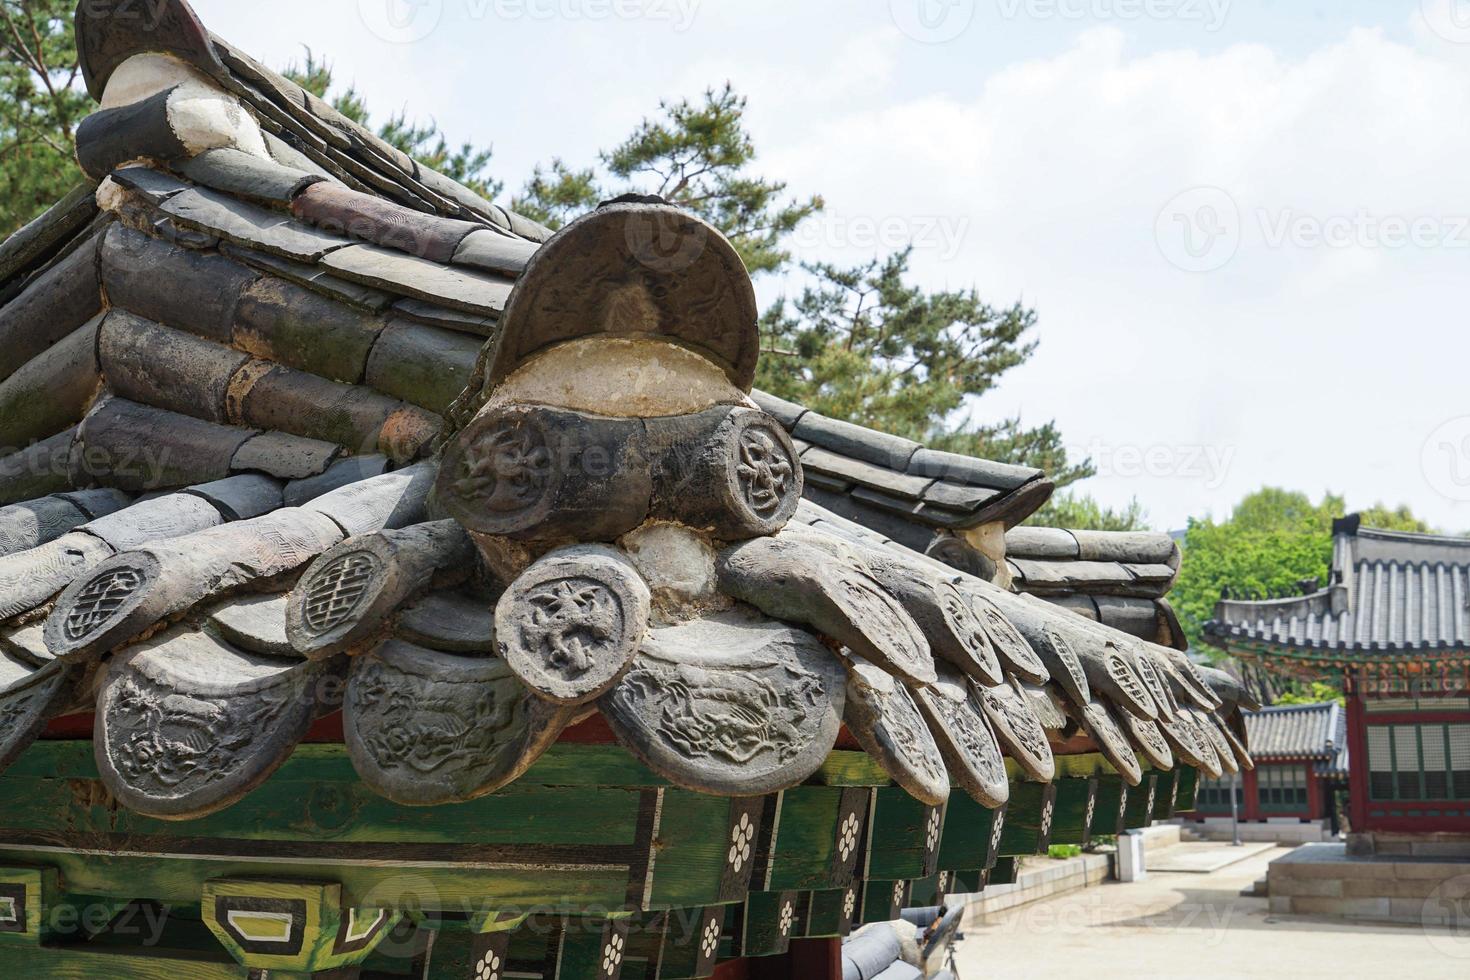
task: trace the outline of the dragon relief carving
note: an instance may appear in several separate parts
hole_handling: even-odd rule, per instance
[[[466,691],[443,690],[448,682],[407,674],[375,660],[361,665],[350,687],[350,706],[359,718],[371,717],[371,726],[359,726],[361,742],[383,769],[407,768],[426,775],[447,768],[469,769],[493,764],[500,750],[517,740],[523,732],[520,689],[515,685],[471,684]]]
[[[161,792],[181,791],[187,782],[204,786],[232,775],[250,745],[279,721],[292,697],[287,692],[273,691],[246,698],[203,698],[169,689],[134,673],[122,681],[107,723],[108,747],[115,768],[135,787],[151,786]]]
[[[997,688],[980,688],[980,695],[992,712],[998,713],[1007,729],[1026,751],[1039,758],[1048,756],[1050,752],[1045,733],[1035,715],[1030,712],[1013,689],[1007,688],[1005,694],[999,694]]]
[[[506,419],[492,430],[481,435],[464,451],[463,474],[454,484],[455,492],[466,499],[473,499],[483,508],[493,513],[514,514],[528,510],[543,498],[551,482],[553,470],[553,456],[540,429],[527,419]]]
[[[782,444],[770,433],[758,427],[752,426],[744,429],[739,436],[736,475],[745,500],[756,514],[765,518],[779,511],[789,495],[795,470],[793,462]]]
[[[688,664],[643,663],[633,668],[616,695],[636,711],[644,705],[657,706],[656,730],[667,747],[689,760],[714,759],[739,767],[771,755],[778,766],[797,756],[807,745],[804,736],[826,696],[819,676],[791,663],[754,664],[744,670],[721,670]]]
[[[930,700],[943,720],[946,731],[964,757],[987,782],[1004,780],[1004,766],[998,749],[981,716],[969,699],[963,702],[952,700],[942,695],[935,695]]]
[[[931,782],[947,783],[947,772],[932,752],[932,739],[926,738],[927,730],[917,708],[900,688],[893,694],[883,698],[882,724],[899,755],[907,763],[913,766]]]
[[[602,583],[591,578],[578,576],[546,582],[527,594],[530,616],[520,629],[525,649],[538,652],[547,668],[570,679],[584,674],[597,665],[597,653],[619,645],[623,632],[623,611],[617,596]]]

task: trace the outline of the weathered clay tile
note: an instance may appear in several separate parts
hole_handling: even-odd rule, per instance
[[[254,428],[280,431],[343,446],[351,453],[376,451],[384,424],[400,403],[368,388],[337,383],[307,372],[256,359],[246,365],[233,376],[228,402],[229,417],[233,422]]]
[[[303,509],[281,509],[268,514],[145,545],[113,556],[64,589],[46,622],[46,645],[61,658],[87,660],[147,633],[156,624],[185,613],[203,601],[266,582],[296,570],[341,539],[341,528],[323,514]]]
[[[224,70],[213,52],[209,33],[186,2],[153,3],[146,13],[125,0],[93,0],[78,7],[75,25],[80,67],[89,94],[95,99],[101,100],[107,82],[115,69],[140,51],[166,52],[211,74]]]
[[[301,190],[321,181],[321,177],[230,147],[220,147],[203,152],[176,166],[177,170],[194,183],[268,206],[286,206]]]
[[[1009,783],[1002,755],[994,733],[969,684],[961,674],[948,667],[941,667],[939,682],[911,692],[933,735],[950,775],[951,780],[982,806],[995,809],[1009,800]]]
[[[483,271],[515,277],[519,276],[538,247],[537,243],[531,242],[496,231],[482,229],[472,231],[459,243],[452,256],[453,264],[475,268]]]
[[[191,185],[159,170],[140,165],[118,168],[111,173],[111,179],[156,206],[173,196],[189,189]]]
[[[281,278],[349,306],[371,313],[380,313],[393,302],[394,297],[381,291],[331,275],[318,265],[306,263],[228,243],[220,243],[220,253],[235,261],[269,275]]]
[[[228,477],[235,452],[256,430],[218,424],[113,397],[92,411],[78,428],[77,445],[72,453],[71,478],[79,487],[100,482],[131,492],[192,485]]]
[[[334,443],[273,431],[261,433],[250,438],[237,449],[231,461],[231,472],[256,472],[283,479],[300,481],[321,475],[344,451]]]
[[[417,299],[405,298],[394,303],[393,311],[402,317],[444,329],[475,335],[483,338],[490,337],[496,328],[497,318],[493,315],[479,315],[467,313]]]
[[[90,320],[101,310],[102,302],[96,264],[97,238],[93,237],[79,244],[48,268],[28,281],[23,291],[0,308],[0,379],[7,378],[28,361]]]
[[[9,283],[36,269],[86,227],[98,213],[95,198],[96,185],[89,179],[73,188],[60,200],[0,243],[0,283]],[[0,291],[0,302],[5,301]]]
[[[87,116],[78,126],[76,132],[76,154],[83,171],[95,180],[101,180],[124,163],[142,158],[165,161],[187,158],[188,151],[170,124],[168,106],[175,89],[168,89],[133,104],[99,111]]]
[[[342,487],[384,474],[390,462],[384,455],[366,454],[337,459],[318,475],[294,479],[286,486],[284,500],[285,506],[301,506],[310,500]]]
[[[455,522],[445,520],[354,536],[326,551],[308,567],[287,599],[285,631],[295,652],[312,659],[323,659],[355,648],[384,630],[388,617],[411,597],[433,585],[436,578],[463,580],[473,566],[474,549],[467,535]]]
[[[351,240],[324,232],[293,220],[288,216],[211,191],[195,188],[171,198],[161,206],[162,210],[184,226],[202,230],[234,243],[278,254],[304,262],[315,262],[332,252],[352,246]]]
[[[98,337],[97,356],[112,393],[135,402],[220,423],[226,422],[225,400],[231,377],[250,356],[244,352],[153,322],[123,310],[112,310],[104,320]]]
[[[853,735],[896,783],[921,802],[932,806],[942,804],[949,797],[950,787],[948,773],[941,761],[938,747],[908,689],[887,671],[858,657],[849,657],[846,696],[845,721]]]
[[[291,211],[294,216],[321,229],[353,240],[370,242],[440,264],[450,263],[461,243],[481,226],[473,223],[424,214],[374,196],[329,183],[317,183],[298,191],[291,201]]]
[[[469,658],[423,649],[399,640],[389,640],[371,652],[352,659],[344,713],[344,731],[347,750],[363,783],[391,800],[406,805],[431,805],[471,799],[491,792],[515,780],[539,758],[571,720],[573,709],[557,707],[528,694],[501,659],[480,657]]]
[[[342,277],[402,295],[422,299],[481,316],[498,316],[504,308],[513,284],[508,280],[443,265],[380,246],[359,244],[331,252],[323,260],[326,267]]]
[[[403,609],[394,627],[398,636],[419,646],[450,653],[471,654],[490,654],[496,651],[493,605],[487,598],[456,590],[432,592]]]
[[[797,540],[758,538],[722,552],[716,566],[723,592],[756,606],[775,618],[804,623],[847,646],[859,655],[921,685],[935,680],[935,665],[923,632],[898,602],[886,593],[866,570],[847,563],[834,562],[829,555]]]
[[[139,813],[170,820],[198,818],[229,806],[269,777],[303,738],[316,712],[318,693],[328,687],[318,682],[333,665],[283,660],[240,651],[204,632],[184,628],[135,646],[112,660],[98,698],[97,753],[99,775],[120,803]]]
[[[624,746],[656,772],[679,785],[702,792],[743,797],[774,792],[800,783],[822,764],[839,734],[847,682],[841,665],[814,636],[738,609],[716,617],[651,631],[631,669],[599,703],[604,715]]]
[[[365,382],[377,390],[442,415],[469,383],[483,342],[479,338],[402,319],[390,320],[377,339],[366,362]]]
[[[51,541],[82,524],[128,505],[129,497],[111,489],[48,496],[0,508],[0,556],[15,554]]]
[[[731,382],[742,391],[750,390],[759,351],[756,302],[749,277],[732,245],[715,229],[682,210],[658,203],[609,203],[567,225],[532,257],[509,300],[487,372],[487,382],[494,386],[540,349],[591,333],[663,337],[696,350],[722,368]]]
[[[0,716],[7,722],[0,730],[0,771],[6,769],[36,738],[51,718],[69,706],[82,678],[82,669],[58,662],[37,666],[9,653],[0,652]]]
[[[257,280],[241,292],[235,310],[234,346],[253,355],[332,380],[350,384],[362,382],[370,354],[384,326],[383,320],[282,279],[269,276]]]
[[[112,307],[125,309],[142,317],[222,343],[230,343],[235,308],[241,295],[259,274],[219,255],[201,253],[115,224],[103,237],[100,260],[103,284]]]
[[[99,315],[80,327],[0,382],[0,445],[16,447],[49,437],[73,427],[82,419],[98,389],[100,378],[97,362],[97,334],[102,319]]]
[[[211,610],[208,617],[209,626],[227,643],[242,651],[285,659],[297,657],[285,632],[287,595],[284,593],[236,596],[223,602]]]
[[[921,448],[910,458],[907,469],[912,474],[968,485],[986,487],[1009,491],[1017,489],[1042,475],[1041,471],[1028,467],[1006,464],[958,454]]]

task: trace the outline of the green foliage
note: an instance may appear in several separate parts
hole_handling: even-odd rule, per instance
[[[71,29],[75,0],[0,0],[0,109],[0,240],[51,206],[84,178],[74,159],[73,141],[76,126],[92,109],[92,103],[80,83],[80,72]]]
[[[491,148],[480,148],[467,141],[453,148],[431,117],[426,123],[409,118],[405,110],[401,109],[376,129],[377,135],[416,160],[470,188],[488,200],[498,196],[504,185],[487,174],[492,155]],[[327,101],[343,115],[365,127],[372,128],[369,110],[353,84],[333,91],[334,79],[331,65],[307,48],[303,65],[289,65],[283,74],[314,95]]]
[[[1056,493],[1045,506],[1028,519],[1027,524],[1079,530],[1124,531],[1149,530],[1149,525],[1146,512],[1136,498],[1120,509],[1106,508],[1090,497],[1074,493]]]
[[[1332,553],[1331,523],[1346,513],[1345,500],[1329,493],[1316,505],[1305,494],[1277,488],[1265,488],[1246,497],[1236,506],[1229,520],[1218,523],[1208,518],[1190,521],[1185,540],[1180,578],[1170,597],[1192,646],[1205,651],[1199,630],[1211,617],[1224,587],[1263,594],[1295,591],[1302,581],[1313,579],[1326,584]],[[1379,505],[1362,512],[1364,526],[1401,530],[1429,530],[1405,506],[1391,510]]]
[[[1317,681],[1295,684],[1293,688],[1277,695],[1273,703],[1277,705],[1298,705],[1334,702],[1345,705],[1345,695],[1338,687],[1330,683]]]
[[[1048,856],[1053,859],[1068,859],[1080,856],[1082,853],[1082,846],[1070,844],[1054,844],[1048,846]]]
[[[756,385],[773,394],[799,402],[815,411],[925,443],[939,449],[1040,466],[1067,482],[1092,474],[1090,464],[1070,465],[1055,426],[1025,431],[1015,419],[987,427],[963,411],[968,400],[990,391],[1003,373],[1027,360],[1037,346],[1030,336],[1036,321],[1035,312],[1018,304],[999,309],[984,302],[974,289],[929,292],[908,282],[909,250],[844,269],[824,263],[802,265],[813,280],[794,301],[778,300],[761,318],[762,354]]]
[[[780,269],[791,257],[781,244],[800,222],[822,208],[821,198],[788,199],[785,184],[749,174],[757,154],[744,120],[747,103],[728,83],[721,89],[708,89],[700,101],[661,102],[659,118],[645,118],[623,144],[599,154],[599,168],[573,169],[557,158],[546,168],[538,167],[522,192],[512,203],[512,208],[555,228],[601,201],[627,193],[655,194],[701,215],[725,233],[753,274]]]

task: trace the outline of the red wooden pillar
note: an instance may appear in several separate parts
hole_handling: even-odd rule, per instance
[[[1349,758],[1349,816],[1352,832],[1361,833],[1369,830],[1367,814],[1369,798],[1368,775],[1368,759],[1366,741],[1365,707],[1361,690],[1350,690],[1347,696]]]
[[[1239,818],[1243,820],[1256,820],[1261,818],[1258,789],[1258,769],[1242,770],[1239,775],[1242,797]]]
[[[842,980],[841,939],[824,939],[792,940],[787,954],[780,956],[754,958],[724,963],[714,973],[715,980]]]

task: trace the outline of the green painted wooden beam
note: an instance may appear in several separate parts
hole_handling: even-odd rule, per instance
[[[1024,782],[1011,783],[1011,796],[1007,806],[1004,826],[999,845],[999,852],[1001,856],[1030,855],[1044,852],[1048,846],[1055,809],[1057,787],[1055,783]]]

